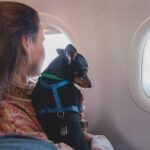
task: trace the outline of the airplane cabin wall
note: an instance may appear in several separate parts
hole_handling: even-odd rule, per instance
[[[116,150],[150,150],[150,114],[144,111],[135,104],[131,98],[128,86],[128,64],[129,46],[133,35],[138,27],[150,14],[150,0],[76,0],[25,0],[21,0],[19,1],[30,5],[38,10],[54,16],[62,20],[73,30],[77,37],[78,42],[74,43],[78,48],[80,52],[88,58],[89,66],[89,75],[93,83],[93,87],[84,91],[86,102],[86,117],[89,122],[90,132],[97,134],[104,134],[109,138]]]

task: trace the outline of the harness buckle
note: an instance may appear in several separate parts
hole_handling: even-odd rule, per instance
[[[57,112],[57,116],[60,120],[61,119],[64,117],[65,113],[63,112]]]

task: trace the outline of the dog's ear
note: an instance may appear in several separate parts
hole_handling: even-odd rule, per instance
[[[60,48],[56,49],[56,50],[58,54],[58,55],[62,55],[65,54],[65,50]]]
[[[68,44],[65,49],[65,52],[67,56],[70,61],[75,60],[75,59],[77,55],[77,51],[75,47],[71,44]]]

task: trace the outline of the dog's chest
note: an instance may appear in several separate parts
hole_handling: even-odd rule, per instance
[[[80,91],[74,84],[70,83],[63,86],[61,86],[55,89],[55,92],[57,92],[57,96],[59,97],[62,107],[75,106],[79,106],[81,105],[82,95]],[[32,96],[35,100],[36,104],[35,104],[38,109],[41,108],[49,107],[51,108],[55,108],[57,104],[56,103],[56,97],[54,95],[54,91],[52,89],[44,87],[39,83],[38,82],[33,92]],[[49,85],[51,85],[49,80],[48,86]]]

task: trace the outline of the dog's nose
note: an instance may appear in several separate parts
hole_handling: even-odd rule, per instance
[[[89,82],[88,87],[89,88],[93,87],[92,86],[91,82]]]
[[[89,87],[90,88],[93,86],[90,84]]]
[[[92,86],[92,84],[89,78],[87,77],[89,76],[86,76],[86,80],[87,88],[91,88]]]

